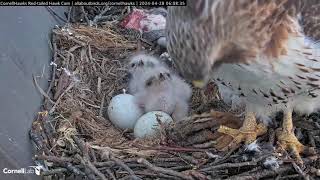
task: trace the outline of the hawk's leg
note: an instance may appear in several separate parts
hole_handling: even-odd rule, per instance
[[[223,151],[230,149],[236,148],[241,144],[239,143],[245,142],[245,144],[249,144],[255,141],[257,137],[267,132],[267,128],[263,123],[257,124],[255,116],[256,115],[252,112],[247,112],[245,116],[245,119],[242,126],[238,129],[235,129],[224,126],[220,126],[218,130],[218,132],[225,134],[223,135],[217,139],[217,141],[216,148]]]
[[[308,152],[312,153],[312,148],[307,147],[300,143],[296,137],[294,133],[293,127],[292,116],[292,111],[287,111],[289,112],[285,112],[284,115],[282,124],[282,128],[279,128],[276,133],[279,145],[280,144],[280,149],[291,151],[299,164],[303,164],[303,162],[300,156],[300,153],[306,152],[310,151]]]

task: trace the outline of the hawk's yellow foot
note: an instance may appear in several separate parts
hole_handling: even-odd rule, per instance
[[[264,134],[267,132],[267,128],[263,123],[257,124],[255,116],[255,114],[251,112],[247,112],[249,113],[246,113],[245,119],[242,126],[238,129],[235,129],[224,126],[220,126],[220,127],[217,132],[224,134],[216,140],[216,145],[215,147],[219,150],[224,151],[238,147],[240,143],[245,142],[245,144],[249,144],[255,141],[258,135],[259,136]]]
[[[284,113],[282,128],[279,128],[276,133],[277,137],[278,143],[281,149],[290,151],[291,152],[292,152],[295,157],[296,162],[301,165],[303,164],[303,162],[301,158],[300,153],[304,153],[308,152],[312,153],[313,149],[302,144],[301,144],[297,138],[294,133],[292,119],[292,112],[290,111],[291,112]]]

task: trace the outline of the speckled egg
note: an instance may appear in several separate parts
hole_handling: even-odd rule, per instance
[[[161,111],[152,111],[143,115],[138,119],[134,128],[134,136],[137,138],[142,138],[149,137],[155,134],[157,128],[159,128],[159,124],[157,120],[157,118],[163,123],[168,123],[173,121],[173,119],[167,114]]]

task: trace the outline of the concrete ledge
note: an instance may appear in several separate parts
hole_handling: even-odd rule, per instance
[[[28,132],[36,112],[38,112],[42,101],[42,98],[35,88],[32,81],[32,74],[38,75],[43,77],[38,83],[46,90],[50,73],[50,68],[49,63],[51,60],[51,54],[49,46],[49,34],[53,26],[60,23],[49,13],[45,7],[0,7],[0,20],[1,24],[0,29],[0,116],[1,120],[0,133],[0,179],[33,179],[40,178],[33,175],[7,175],[3,173],[3,168],[9,168],[14,169],[27,168],[34,164],[32,160],[33,151],[29,139]],[[66,7],[53,7],[54,10],[59,13],[61,17],[64,17],[63,12]]]

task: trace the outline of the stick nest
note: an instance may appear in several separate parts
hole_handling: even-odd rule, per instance
[[[212,109],[227,112],[230,107],[219,101],[215,85],[211,84],[209,92],[202,95],[200,91],[195,89],[190,105],[192,110],[190,114],[206,112],[200,115],[191,116],[181,123],[161,127],[159,134],[156,138],[144,140],[134,140],[132,132],[120,130],[113,126],[107,117],[105,110],[112,97],[118,94],[127,87],[126,69],[126,58],[136,51],[140,33],[130,33],[114,24],[105,24],[97,27],[75,24],[57,27],[52,30],[52,43],[53,59],[51,64],[53,68],[53,75],[48,91],[39,90],[45,97],[44,107],[32,124],[30,135],[37,149],[35,157],[35,161],[43,166],[42,175],[54,178],[84,176],[90,179],[227,179],[266,179],[270,178],[287,179],[295,179],[315,177],[320,168],[320,161],[315,157],[311,160],[306,160],[306,169],[302,169],[296,166],[292,160],[269,151],[251,154],[246,152],[244,148],[230,151],[226,154],[216,151],[210,142],[214,129],[219,121],[225,118],[238,118],[230,113],[208,112]],[[277,169],[268,169],[263,164],[267,158],[273,157],[282,163]],[[319,130],[307,130],[313,133],[311,140],[306,140],[306,144],[311,141],[315,144],[320,143]],[[260,138],[259,141],[272,143],[274,139],[274,133],[270,130],[268,134]],[[302,120],[300,126],[306,128]],[[37,86],[37,80],[34,76],[34,81]],[[149,45],[145,44],[146,48],[150,49]]]

